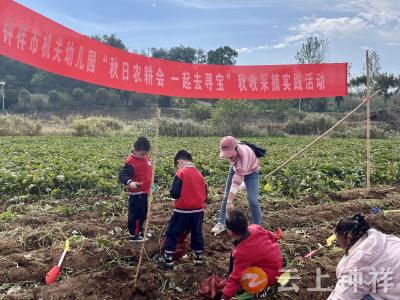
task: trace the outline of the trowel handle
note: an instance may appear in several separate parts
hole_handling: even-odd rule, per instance
[[[59,267],[61,267],[62,264],[67,252],[68,251],[64,250],[62,255],[59,261],[58,266]]]

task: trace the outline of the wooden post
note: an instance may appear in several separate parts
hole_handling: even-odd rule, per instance
[[[371,150],[370,131],[371,127],[370,116],[370,98],[371,86],[370,71],[369,53],[367,49],[366,51],[366,64],[367,86],[366,107],[366,128],[367,132],[366,135],[367,157],[367,192],[369,192],[371,188]]]

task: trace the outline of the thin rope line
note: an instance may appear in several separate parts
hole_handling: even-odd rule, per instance
[[[374,94],[369,97],[364,98],[363,102],[360,103],[360,104],[344,117],[340,120],[324,133],[309,144],[285,161],[282,164],[266,175],[266,177],[270,176],[282,168],[301,154],[321,139],[327,135],[336,128],[342,123],[351,115],[356,111],[362,106],[370,100],[377,94],[381,91],[377,90]]]

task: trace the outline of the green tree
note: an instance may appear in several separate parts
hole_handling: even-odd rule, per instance
[[[187,63],[200,63],[198,64],[206,63],[207,59],[207,55],[205,53],[203,49],[197,49],[180,45],[181,46],[169,48],[169,50],[164,48],[151,48],[151,57],[157,58]],[[161,107],[171,107],[172,102],[172,97],[166,96],[160,96],[156,98],[156,103]]]
[[[95,93],[96,105],[98,106],[102,106],[106,105],[107,102],[109,97],[109,92],[104,88],[98,88]]]
[[[31,101],[34,106],[36,110],[36,111],[40,111],[44,106],[44,102],[45,103],[42,97],[37,95],[35,97],[31,97]]]
[[[108,91],[108,98],[106,102],[104,104],[108,107],[110,108],[115,107],[119,107],[121,104],[121,99],[120,94],[118,90],[117,90],[112,89]]]
[[[132,93],[128,91],[122,91],[120,95],[120,98],[123,103],[125,106],[129,106],[131,97],[132,97]]]
[[[207,120],[211,118],[212,114],[212,108],[209,106],[202,105],[196,104],[192,104],[186,111],[186,117],[187,117],[196,121],[202,122]]]
[[[323,112],[327,110],[328,103],[328,99],[326,98],[318,98],[316,99],[312,99],[311,101],[311,105],[310,105],[312,110],[315,111],[319,112]]]
[[[329,46],[328,40],[324,39],[319,39],[316,37],[308,37],[302,44],[300,48],[297,51],[295,58],[299,64],[316,64],[324,62],[327,60],[327,54]],[[326,108],[327,104],[316,100],[304,99],[304,103],[313,110],[322,111],[320,110]],[[299,99],[299,110],[303,109],[302,108],[302,99]]]
[[[335,99],[336,106],[339,111],[341,105],[344,101],[344,97],[342,96],[336,96]]]
[[[91,38],[103,43],[104,43],[112,47],[113,47],[127,51],[128,49],[128,48],[120,38],[118,38],[116,34],[106,35],[108,34],[103,34],[102,36],[98,35],[95,35],[91,37]]]
[[[384,99],[384,103],[386,104],[389,97],[393,95],[397,94],[400,88],[400,80],[392,74],[382,73],[384,74],[379,74],[376,79],[375,88],[375,90],[380,89],[382,95],[383,95]]]
[[[245,132],[244,127],[249,121],[253,119],[256,113],[255,107],[253,103],[248,101],[242,101],[238,100],[232,101],[222,100],[217,103],[216,107],[213,111],[211,120],[214,125],[217,126],[225,131],[225,134],[230,134],[236,136],[242,136]]]
[[[52,88],[59,91],[71,93],[71,91],[75,87],[89,85],[89,84],[78,81],[73,79],[50,73],[42,71],[37,71],[32,77],[29,82],[31,87],[35,93],[48,93]]]
[[[169,50],[164,48],[152,48],[150,49],[152,57],[180,62],[191,63],[206,63],[207,59],[207,56],[203,49],[197,49],[180,45],[181,46],[169,48]]]
[[[0,78],[6,81],[9,88],[15,89],[19,89],[23,87],[30,90],[30,86],[29,83],[34,73],[39,70],[33,67],[19,62],[8,58],[4,56],[0,56]]]
[[[205,63],[206,59],[206,56],[203,49],[197,49],[190,47],[186,47],[182,45],[179,46],[170,48],[169,50],[164,48],[151,48],[151,57],[157,58],[187,63]],[[163,108],[171,107],[172,97],[166,96],[157,96],[156,101],[159,107],[165,107]]]
[[[202,64],[206,64],[207,62],[207,54],[203,49],[199,48],[198,50],[197,48],[196,55],[196,59],[195,63]]]
[[[83,89],[81,88],[75,88],[72,93],[73,98],[75,102],[80,103],[82,103],[82,101],[84,97],[85,94]]]
[[[229,65],[235,65],[236,63],[236,59],[238,56],[238,52],[228,46],[223,46],[225,47],[220,47],[215,50],[212,50],[208,51],[207,56],[207,62],[208,64]]]
[[[168,59],[173,61],[189,63],[194,63],[196,60],[196,56],[197,50],[194,48],[190,47],[186,47],[182,45],[180,46],[171,48],[169,51],[168,55]]]
[[[347,77],[350,78],[351,78],[351,75],[352,63],[349,62],[347,65]]]
[[[56,86],[56,84],[54,80],[54,76],[51,75],[47,73],[40,71],[35,73],[32,77],[30,81],[30,84],[34,92],[39,93],[47,92],[48,91]]]
[[[156,96],[147,94],[135,93],[130,93],[128,100],[129,106],[136,107],[134,108],[146,107],[150,107],[154,105]]]
[[[381,73],[380,55],[375,51],[371,51],[373,52],[369,53],[369,67],[371,79],[371,84],[374,85],[377,83],[377,80]],[[366,66],[364,63],[364,72],[366,75]]]
[[[327,60],[327,56],[329,45],[328,40],[324,39],[319,39],[316,37],[308,37],[303,43],[301,47],[297,51],[295,58],[299,64],[315,64],[324,62]]]
[[[171,107],[171,102],[172,98],[168,96],[157,96],[156,101],[157,105],[162,108],[167,108]]]
[[[30,94],[28,90],[24,88],[23,88],[19,91],[18,98],[18,102],[21,107],[25,109],[31,104],[31,98]]]
[[[366,85],[367,83],[367,79],[366,75],[363,75],[355,77],[350,80],[349,85],[354,87],[362,85]]]
[[[163,48],[154,48],[154,47],[150,49],[151,53],[151,55],[153,58],[168,59],[168,54],[169,54],[167,49]]]
[[[18,93],[19,93],[18,89],[14,88],[11,88],[13,89],[7,87],[5,90],[5,98],[6,96],[5,106],[7,109],[13,107],[15,107],[18,103]]]
[[[73,99],[70,93],[62,92],[58,92],[57,104],[57,108],[58,107],[61,109],[69,108],[74,106]]]
[[[400,89],[400,79],[393,74],[389,74],[385,73],[375,75],[375,78],[372,77],[372,71],[371,74],[371,87],[372,91],[380,90],[380,93],[383,95],[385,104],[386,104],[389,97],[395,95]],[[367,75],[361,75],[350,80],[350,86],[355,87],[362,91],[366,92],[365,91],[367,84]]]
[[[367,76],[365,75],[362,75],[354,77],[349,81],[349,87],[351,87],[355,93],[361,97],[365,95],[366,88],[367,82]]]
[[[57,91],[55,90],[50,90],[48,94],[49,103],[50,103],[54,110],[54,108],[55,108],[57,104],[59,99],[59,95]]]

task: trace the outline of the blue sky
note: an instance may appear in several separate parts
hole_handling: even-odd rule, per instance
[[[363,66],[365,49],[376,50],[381,57],[382,71],[400,74],[400,0],[228,0],[116,0],[110,1],[88,0],[50,0],[46,1],[28,0],[17,0],[22,4],[66,26],[86,35],[116,33],[127,45],[130,49],[145,50],[152,47],[170,47],[182,44],[207,50],[227,45],[238,50],[239,56],[237,63],[242,65],[295,63],[294,54],[301,43],[308,35],[329,39],[329,48],[328,61],[333,62],[348,62],[352,64],[352,74],[360,74],[363,70]]]

